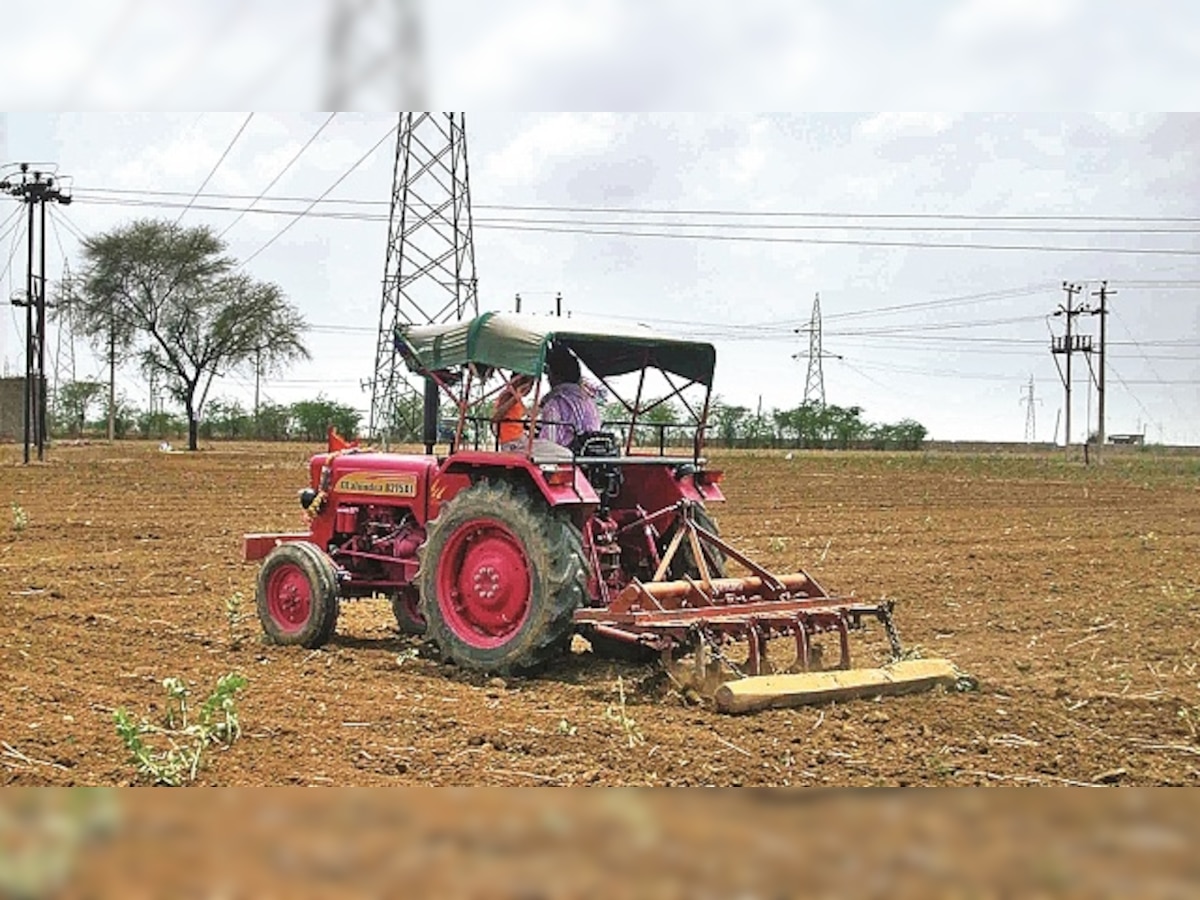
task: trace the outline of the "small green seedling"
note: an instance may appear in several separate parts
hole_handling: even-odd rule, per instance
[[[201,704],[194,722],[189,713],[189,690],[182,678],[166,677],[162,683],[167,699],[162,725],[155,725],[143,717],[137,722],[123,707],[114,713],[115,730],[128,751],[139,775],[154,784],[178,786],[194,781],[198,774],[204,750],[212,744],[232,745],[241,732],[235,694],[247,685],[246,677],[231,672],[220,678],[212,694]]]

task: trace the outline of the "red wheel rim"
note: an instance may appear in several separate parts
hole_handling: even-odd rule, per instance
[[[501,646],[522,627],[529,614],[531,586],[530,568],[522,544],[506,526],[496,520],[475,520],[460,527],[450,538],[439,560],[437,571],[438,602],[444,620],[457,638],[476,648],[485,649]]]
[[[279,566],[270,575],[267,586],[267,605],[269,614],[278,628],[285,633],[295,633],[301,630],[309,620],[312,607],[312,590],[308,579],[302,569],[290,562]]]

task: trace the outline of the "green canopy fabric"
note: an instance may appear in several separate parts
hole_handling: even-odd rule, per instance
[[[444,369],[475,363],[535,376],[541,375],[548,346],[553,342],[565,343],[593,373],[601,377],[621,375],[651,366],[711,388],[716,354],[711,344],[664,336],[641,324],[574,317],[565,318],[488,312],[470,320],[448,324],[404,327],[397,330],[396,343],[411,371]]]

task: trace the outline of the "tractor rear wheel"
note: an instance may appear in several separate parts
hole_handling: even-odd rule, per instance
[[[567,650],[573,630],[573,613],[584,601],[586,578],[579,533],[569,519],[505,483],[491,483],[485,480],[465,489],[444,505],[438,517],[429,524],[417,580],[428,634],[445,656],[464,668],[502,674],[535,670]]]
[[[300,541],[281,544],[272,550],[265,559],[257,578],[256,601],[257,611],[265,633],[272,643],[316,648],[325,644],[335,631],[339,608],[336,572],[330,558],[313,543]]]

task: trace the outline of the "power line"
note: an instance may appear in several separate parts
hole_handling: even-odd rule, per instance
[[[641,221],[567,218],[485,217],[476,218],[494,227],[509,225],[564,225],[629,228],[714,228],[761,231],[837,231],[927,233],[951,233],[974,232],[1083,235],[1088,234],[1124,235],[1200,234],[1200,226],[1118,228],[1114,227],[987,225],[922,225],[868,224],[852,221],[829,224],[825,222],[798,222],[781,224],[776,222],[731,223],[726,221],[670,220]],[[384,218],[381,202],[371,200],[286,197],[270,197],[274,203],[307,203],[314,206],[324,203],[355,207],[378,207],[381,211],[376,214],[338,210],[314,212],[315,217],[374,221]],[[89,196],[86,189],[78,189],[93,203],[176,208],[177,204],[169,200],[137,199],[141,196],[179,196],[179,191],[123,191],[121,196]],[[244,207],[210,202],[195,208],[219,211],[253,212],[275,215],[291,215],[294,210],[271,207],[251,209],[266,196],[264,191]],[[212,193],[204,195],[206,200],[247,200],[249,195]],[[96,194],[118,194],[117,190],[89,189]]]
[[[9,229],[0,234],[0,242],[7,238],[12,231],[20,227],[24,220],[19,217],[21,210],[21,206],[15,206],[12,211],[0,224],[0,229],[4,229],[8,225]],[[9,225],[10,221],[13,225]]]
[[[481,217],[475,220],[475,226],[489,230],[616,237],[679,239],[722,242],[838,246],[890,247],[909,249],[953,249],[999,251],[1098,253],[1132,255],[1200,256],[1200,250],[1175,247],[1142,247],[1063,245],[953,241],[879,240],[863,238],[785,237],[766,234],[718,234],[699,232],[650,230],[655,229],[686,229],[726,227],[715,223],[641,222],[612,223],[613,228],[586,221],[498,218]],[[323,197],[314,199],[300,215],[340,220],[363,221],[384,221],[387,216],[340,211],[313,211]],[[841,231],[902,231],[908,233],[921,233],[940,229],[848,225],[831,226],[795,225],[784,228]],[[283,215],[297,215],[293,210],[189,203],[184,207],[213,211]],[[169,202],[93,198],[92,202],[131,206],[149,206],[159,208],[173,208],[177,205]],[[1149,231],[1110,231],[1105,233],[1145,235]],[[743,230],[776,227],[762,225],[758,226],[736,226]],[[985,229],[942,229],[956,231]],[[1098,233],[1077,231],[1071,233]]]
[[[855,330],[832,331],[828,333],[843,336],[876,336],[897,335],[914,331],[926,332],[1022,323],[1041,320],[1045,317],[1039,314],[999,319],[905,325],[885,326]]]
[[[179,214],[174,223],[177,226],[195,200],[199,196],[225,159],[244,131],[255,114],[250,112],[197,190]]]
[[[7,262],[3,270],[0,270],[0,281],[9,273],[11,269],[19,239],[25,232],[25,217],[21,215],[18,225],[9,232],[14,236],[10,246],[10,250]],[[17,212],[19,213],[22,207],[17,206]]]
[[[1056,283],[1044,283],[1019,288],[950,297],[927,301],[918,301],[868,309],[834,313],[822,316],[825,321],[885,315],[896,312],[908,312],[984,302],[1028,296],[1058,288]],[[678,325],[692,327],[698,325],[710,327],[725,336],[732,329],[750,330],[757,334],[767,330],[790,333],[796,328],[805,324],[804,320],[779,320],[741,324],[724,322],[702,322],[641,316],[626,316],[611,314],[607,318],[663,325]]]
[[[945,249],[997,251],[1089,253],[1106,253],[1116,255],[1200,256],[1200,249],[1168,248],[1137,248],[1129,247],[975,243],[956,241],[929,242],[915,241],[793,237],[776,237],[761,235],[726,235],[601,228],[522,225],[506,225],[484,224],[484,228],[497,231],[582,235],[604,237],[654,238],[721,242],[726,243],[754,243],[780,245],[851,246],[909,249]]]
[[[776,218],[781,217],[811,218],[943,220],[960,221],[1052,221],[1158,223],[1190,223],[1200,225],[1200,217],[1177,217],[1098,215],[911,213],[848,212],[788,210],[734,210],[715,208],[670,208],[479,203],[473,208],[503,211],[641,215],[675,215]],[[188,196],[184,191],[88,187],[76,185],[76,192],[113,193],[165,196]],[[369,199],[344,198],[332,202],[386,207],[389,201]],[[215,192],[205,196],[217,199],[251,199],[251,195]],[[309,203],[314,198],[282,195],[269,199],[288,202]]]
[[[875,361],[860,360],[852,357],[854,365],[880,371],[912,375],[922,377],[945,378],[956,378],[1003,382],[1012,382],[1014,375],[1010,372],[999,373],[977,372],[959,369],[925,368],[900,365]],[[1122,379],[1122,383],[1126,385],[1148,386],[1159,385],[1164,387],[1200,384],[1200,379],[1182,379],[1166,382],[1134,379],[1126,381]]]
[[[724,222],[623,222],[482,216],[475,219],[476,227],[553,234],[584,234],[649,238],[755,242],[844,246],[941,248],[968,250],[1143,254],[1163,256],[1200,256],[1200,251],[1182,247],[1127,247],[1011,244],[959,241],[911,241],[821,238],[784,238],[768,234],[718,234],[673,232],[647,229],[731,228]],[[874,226],[859,223],[823,224],[758,224],[733,225],[737,230],[815,230],[819,232],[876,232],[918,234],[937,232],[1015,232],[1031,234],[1120,234],[1134,235],[1171,234],[1200,234],[1200,229],[1025,228]],[[339,221],[382,222],[387,219],[381,210],[376,214],[343,210],[315,210],[322,197],[311,200],[305,215]],[[187,203],[185,208],[222,212],[238,212],[239,218],[247,214],[286,216],[295,215],[295,210],[208,203]],[[179,205],[168,200],[92,197],[90,203],[126,206],[150,206],[157,209],[176,209]],[[337,199],[330,202],[357,204],[373,202]]]
[[[1127,393],[1141,410],[1146,417],[1147,421],[1155,420],[1155,418],[1149,411],[1141,401],[1139,397],[1131,390],[1130,386],[1131,382],[1127,382],[1110,362],[1109,370],[1125,388]]]
[[[338,113],[336,111],[331,113],[297,152],[283,167],[260,194],[231,222],[217,236],[221,238],[249,212],[298,160],[332,121]]]
[[[64,211],[59,207],[50,207],[50,213],[52,218],[58,218],[71,234],[81,243],[86,243],[87,238],[79,228],[72,222]]]
[[[1140,345],[1133,336],[1132,332],[1115,308],[1107,310],[1119,321],[1139,352],[1157,381],[1165,387],[1166,383]],[[1169,392],[1170,400],[1183,422],[1189,418],[1183,411],[1176,400],[1173,392]]]
[[[397,131],[398,125],[393,125],[372,147],[357,160],[303,211],[298,214],[264,244],[242,261],[241,266],[246,265],[264,251],[310,212],[314,206],[335,189]]]
[[[830,314],[826,319],[848,319],[887,313],[895,311],[910,311],[939,308],[969,303],[973,305],[983,302],[1031,296],[1053,290],[1057,290],[1058,285],[1049,281],[1022,287],[970,294],[934,300],[897,304],[865,310],[859,310]]]

